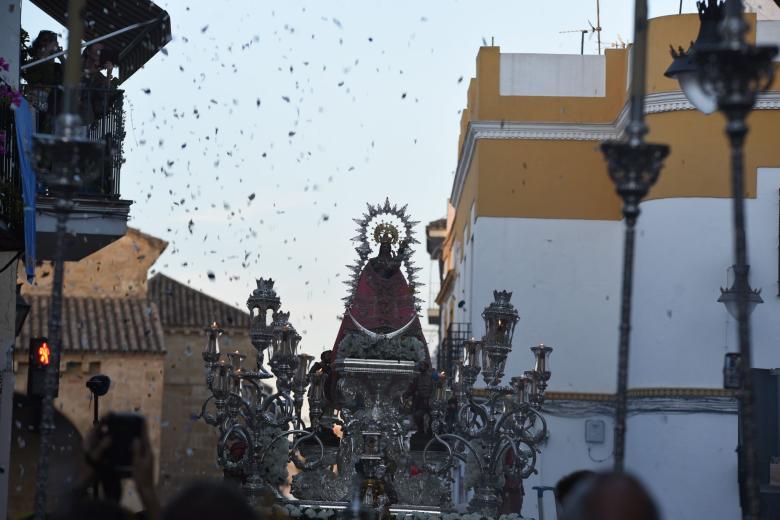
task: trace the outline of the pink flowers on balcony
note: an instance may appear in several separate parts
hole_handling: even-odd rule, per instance
[[[20,92],[16,91],[6,84],[0,84],[0,107],[8,105],[14,107],[18,107],[21,103],[21,96]]]
[[[0,107],[4,106],[7,104],[16,107],[20,105],[21,101],[21,94],[2,81],[1,77],[0,80],[0,103]],[[0,57],[0,70],[8,72],[11,65],[2,57]]]

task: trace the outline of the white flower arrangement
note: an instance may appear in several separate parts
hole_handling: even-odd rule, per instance
[[[413,361],[417,362],[425,359],[425,346],[418,338],[410,336],[404,337],[398,337],[376,341],[361,334],[353,333],[345,336],[339,344],[338,351],[338,357],[343,358],[374,359]]]
[[[299,506],[289,503],[283,508],[290,518],[303,518],[320,519],[325,520],[331,518],[335,519],[337,514],[337,510],[330,508],[322,508],[314,506]]]
[[[288,475],[287,468],[287,464],[289,449],[289,440],[279,438],[265,455],[262,466],[262,475],[265,480],[275,486],[278,486],[286,483]],[[283,431],[279,428],[269,428],[261,430],[261,445],[267,446]]]
[[[398,520],[496,520],[495,518],[485,516],[479,513],[443,513],[439,514],[415,511],[411,512],[397,513],[393,516]],[[499,516],[497,520],[523,520],[523,517],[515,513],[510,514],[503,514]]]

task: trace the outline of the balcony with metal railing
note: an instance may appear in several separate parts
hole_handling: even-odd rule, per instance
[[[13,112],[9,106],[0,106],[0,250],[20,250],[23,236],[23,211],[21,178],[18,172],[18,154],[16,142],[16,132]]]
[[[124,94],[122,90],[107,88],[82,88],[80,92],[80,115],[88,138],[104,142],[103,167],[97,175],[85,181],[78,189],[78,195],[92,197],[118,198],[120,194],[120,172],[123,161],[122,146],[125,134],[123,102]],[[61,86],[24,85],[21,91],[32,107],[37,132],[46,134],[55,132],[55,121],[61,110],[64,97]],[[39,182],[38,191],[39,195],[48,195],[48,186]]]
[[[91,139],[104,142],[103,153],[99,166],[89,175],[84,175],[73,197],[74,207],[69,216],[68,227],[79,239],[70,241],[65,253],[66,260],[77,260],[101,248],[125,234],[131,201],[121,199],[120,178],[123,155],[124,126],[123,91],[112,88],[85,88],[80,90],[80,114],[86,135]],[[13,110],[3,106],[0,110],[0,130],[5,132],[5,152],[0,158],[0,249],[19,249],[22,235],[22,194]],[[62,108],[63,92],[61,86],[22,85],[22,93],[32,109],[35,132],[43,134],[54,133],[56,120]],[[39,259],[50,259],[54,253],[56,222],[55,209],[56,200],[39,174],[36,183],[36,241]],[[38,169],[47,169],[45,164],[37,164]]]
[[[454,374],[454,365],[458,360],[462,360],[463,348],[463,342],[467,340],[471,337],[471,323],[452,322],[448,325],[445,337],[442,339],[440,347],[437,353],[437,369],[445,371],[448,385],[452,385],[452,378]]]

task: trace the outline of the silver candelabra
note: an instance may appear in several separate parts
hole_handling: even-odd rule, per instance
[[[299,469],[309,469],[317,466],[323,457],[322,444],[311,431],[304,430],[301,414],[303,399],[309,385],[308,371],[313,357],[307,354],[298,354],[297,350],[301,337],[289,322],[289,314],[279,311],[281,303],[273,288],[273,281],[261,279],[247,301],[252,318],[250,333],[251,342],[256,351],[256,368],[252,371],[243,366],[246,356],[238,351],[226,353],[227,361],[223,360],[218,338],[224,333],[216,322],[206,329],[208,341],[202,354],[206,371],[206,382],[211,395],[203,404],[199,417],[218,429],[217,460],[227,476],[235,476],[241,479],[247,496],[254,500],[265,492],[277,495],[276,486],[284,481],[287,460],[291,460]],[[297,455],[299,443],[312,439],[319,445],[321,455],[305,461]],[[270,348],[271,374],[263,367],[264,351]],[[274,393],[261,381],[275,376],[277,389]],[[274,449],[284,451],[283,461],[270,457]],[[214,411],[209,413],[209,406],[212,401]],[[270,311],[271,323],[267,322]]]
[[[486,334],[481,341],[473,339],[464,342],[464,357],[456,364],[453,388],[447,389],[443,385],[437,389],[432,415],[434,436],[425,448],[424,459],[429,470],[439,474],[463,462],[467,467],[467,481],[473,481],[474,492],[468,510],[488,516],[498,516],[502,490],[508,488],[511,480],[517,486],[535,472],[536,456],[548,433],[546,422],[540,413],[549,376],[549,357],[553,348],[543,345],[530,348],[535,357],[534,369],[510,379],[510,386],[500,386],[516,323],[519,319],[517,311],[510,302],[511,293],[504,291],[494,291],[495,301],[486,308],[482,315],[485,321]],[[428,457],[437,446],[444,446],[447,456],[441,464],[428,464]],[[474,389],[480,371],[487,386],[482,389]]]

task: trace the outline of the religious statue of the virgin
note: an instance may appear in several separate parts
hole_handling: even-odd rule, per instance
[[[420,309],[417,294],[416,269],[411,259],[411,244],[418,243],[411,230],[418,223],[408,219],[405,206],[399,208],[386,200],[384,205],[368,205],[367,213],[355,221],[358,225],[358,234],[353,240],[357,243],[358,263],[349,267],[352,272],[343,319],[334,343],[334,358],[344,357],[425,361],[430,365],[430,359],[418,315]],[[369,238],[373,239],[374,247],[370,243]],[[368,258],[374,252],[375,256]]]

